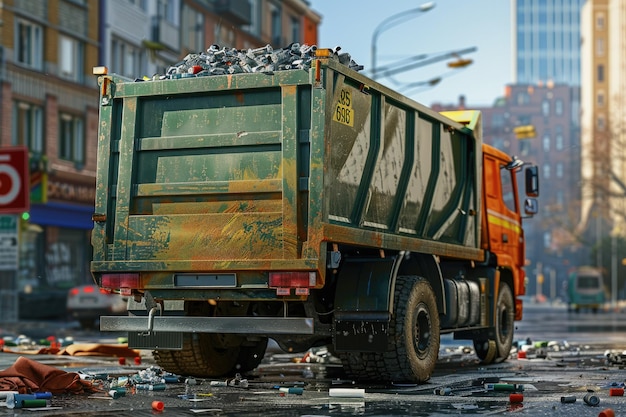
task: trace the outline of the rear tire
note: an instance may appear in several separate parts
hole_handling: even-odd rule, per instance
[[[414,276],[399,276],[396,280],[394,299],[394,311],[389,326],[389,346],[387,352],[343,352],[339,355],[344,365],[344,371],[352,378],[364,380],[383,380],[396,383],[405,382],[417,383],[426,381],[430,378],[437,361],[440,343],[440,327],[435,295],[429,283],[425,279]]]
[[[474,347],[478,358],[485,364],[495,363],[499,363],[507,359],[509,356],[513,341],[514,325],[515,314],[513,297],[511,289],[507,283],[501,283],[496,306],[495,329],[495,339],[491,340],[474,340]]]
[[[159,350],[153,351],[153,356],[157,364],[166,371],[181,375],[205,378],[225,376],[234,372],[240,352],[240,346],[225,346],[218,341],[219,334],[195,333],[185,333],[183,336],[183,350]]]

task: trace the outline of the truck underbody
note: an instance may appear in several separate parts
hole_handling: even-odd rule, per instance
[[[303,352],[314,346],[327,346],[342,359],[347,374],[358,379],[383,379],[397,381],[423,381],[429,378],[439,353],[439,333],[454,333],[455,338],[473,340],[479,358],[486,362],[500,361],[507,357],[511,347],[515,314],[510,282],[500,277],[503,297],[492,311],[491,290],[486,287],[495,281],[496,268],[492,257],[484,264],[460,260],[443,260],[424,254],[350,248],[342,248],[339,268],[328,269],[325,287],[311,290],[307,296],[276,299],[276,289],[242,289],[227,291],[217,288],[194,289],[190,296],[171,300],[171,290],[147,290],[142,293],[137,292],[129,307],[130,316],[101,317],[101,330],[129,331],[129,347],[155,350],[155,358],[165,369],[198,376],[213,377],[254,369],[261,361],[269,338],[274,339],[285,352]]]

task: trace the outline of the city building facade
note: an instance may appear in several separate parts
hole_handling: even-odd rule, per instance
[[[512,0],[513,26],[512,34],[514,55],[513,62],[513,84],[532,85],[551,83],[580,86],[580,14],[582,6],[588,0]]]
[[[40,317],[64,314],[67,289],[92,281],[89,270],[91,255],[90,236],[95,194],[95,175],[97,162],[98,102],[97,81],[91,70],[97,66],[106,66],[112,72],[134,79],[161,73],[190,53],[201,52],[211,45],[242,49],[266,46],[282,47],[292,42],[315,44],[321,17],[302,0],[6,0],[0,4],[0,147],[26,146],[29,150],[31,199],[30,210],[19,217],[19,264],[16,271],[0,271],[0,312],[5,320],[15,317],[13,299],[19,294],[37,302],[40,308],[32,309],[32,302],[20,309],[20,315],[30,314]]]
[[[626,0],[588,0],[582,11],[581,39],[582,61],[582,110],[581,115],[582,177],[583,199],[581,219],[579,229],[595,247],[591,264],[603,268],[606,283],[610,290],[612,304],[626,297],[626,194],[626,135],[624,131],[626,116],[626,75]]]

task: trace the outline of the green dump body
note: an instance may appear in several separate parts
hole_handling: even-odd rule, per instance
[[[323,287],[334,245],[420,252],[454,259],[483,260],[480,244],[481,138],[465,127],[385,87],[331,59],[316,59],[311,69],[186,78],[156,81],[134,81],[112,75],[101,77],[97,186],[94,217],[92,274],[98,283],[105,273],[140,273],[140,289],[149,289],[155,297],[195,299],[215,296],[215,291],[257,290],[256,296],[277,297],[268,287],[269,271],[315,271],[317,288]]]

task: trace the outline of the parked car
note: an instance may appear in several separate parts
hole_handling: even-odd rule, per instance
[[[67,311],[69,316],[79,322],[82,328],[87,329],[94,329],[101,315],[122,315],[127,313],[127,299],[117,294],[111,294],[101,289],[96,285],[82,285],[70,289],[67,298]]]

